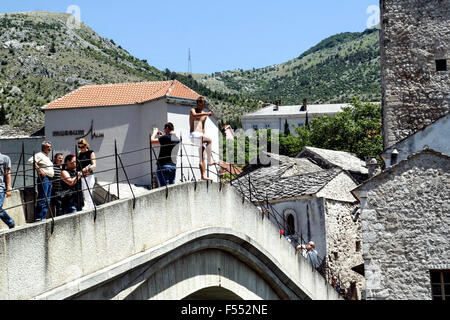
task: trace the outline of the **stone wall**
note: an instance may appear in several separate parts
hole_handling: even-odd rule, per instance
[[[357,205],[353,203],[348,203],[326,199],[326,222],[327,254],[327,261],[332,273],[338,277],[347,291],[350,287],[352,282],[356,282],[358,299],[362,299],[362,293],[365,289],[365,278],[351,269],[356,266],[360,265],[364,263],[361,249],[357,250],[357,241],[362,248],[362,238],[361,221],[353,222],[353,218],[352,213]]]
[[[429,0],[425,1],[413,0],[381,0],[382,28],[380,35],[381,50],[384,132],[384,146],[387,148],[437,120],[441,117],[449,113],[450,107],[450,75],[449,71],[436,71],[436,59],[447,59],[447,65],[450,61],[450,26],[448,22],[450,18],[450,2],[443,0]]]
[[[322,189],[318,192],[316,196],[338,201],[349,202],[354,203],[355,199],[351,193],[351,190],[355,189],[357,186],[356,182],[352,179],[350,175],[343,171],[339,174]]]
[[[355,191],[361,198],[362,209],[363,255],[365,263],[366,297],[371,300],[386,299],[392,300],[405,299],[431,300],[430,270],[450,269],[450,158],[430,151],[423,151],[381,174]]]

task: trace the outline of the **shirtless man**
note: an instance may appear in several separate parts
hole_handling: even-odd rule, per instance
[[[213,112],[203,112],[203,109],[206,104],[206,101],[204,97],[197,98],[197,107],[191,109],[190,116],[190,138],[193,140],[195,145],[199,145],[199,151],[200,163],[199,165],[201,173],[201,179],[207,181],[213,181],[207,178],[205,174],[206,168],[204,156],[204,151],[206,150],[208,162],[208,166],[213,166],[217,164],[212,161],[212,142],[211,138],[205,135],[205,125],[207,117],[213,115]]]

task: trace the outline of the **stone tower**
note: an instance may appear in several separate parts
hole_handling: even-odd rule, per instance
[[[450,0],[380,0],[381,18],[381,30],[380,34],[382,77],[384,141],[384,147],[388,148],[405,138],[431,124],[450,112],[450,72],[448,68],[450,60]]]

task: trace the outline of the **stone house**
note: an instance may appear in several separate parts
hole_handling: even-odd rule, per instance
[[[418,152],[427,147],[450,156],[450,144],[447,139],[443,139],[443,137],[450,137],[450,114],[447,114],[432,124],[427,126],[408,137],[400,141],[384,151],[382,157],[387,168],[397,163],[406,159],[410,155]]]
[[[237,180],[233,182],[234,186],[262,208],[266,207],[264,202],[269,202],[276,211],[269,219],[292,240],[293,246],[303,242],[314,241],[321,261],[325,260],[331,273],[338,276],[347,291],[354,290],[354,297],[361,299],[364,288],[364,277],[351,269],[362,264],[361,224],[359,220],[354,218],[358,203],[350,193],[358,184],[348,172],[339,168],[323,169],[305,158],[291,158],[269,154],[269,156],[279,161],[279,165],[273,165],[269,167],[262,167],[243,175]]]
[[[355,189],[353,193],[361,201],[361,213],[363,241],[363,254],[365,266],[366,288],[366,299],[371,300],[411,300],[450,299],[450,223],[450,157],[429,149],[425,149],[411,156],[386,170]]]
[[[449,185],[449,125],[448,116],[450,109],[450,74],[448,69],[450,30],[450,5],[448,1],[381,0],[381,72],[383,104],[383,137],[385,150],[382,154],[387,170],[367,181],[352,192],[361,202],[364,268],[366,280],[366,298],[371,300],[386,299],[449,299],[449,253]]]

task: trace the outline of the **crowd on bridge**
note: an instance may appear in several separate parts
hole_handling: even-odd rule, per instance
[[[37,201],[35,208],[35,222],[46,220],[49,209],[54,217],[86,210],[94,210],[94,201],[93,192],[95,185],[94,171],[97,167],[96,155],[85,138],[80,138],[78,142],[79,153],[65,155],[61,153],[55,154],[51,160],[52,143],[48,141],[43,141],[41,151],[28,159],[28,164],[36,170]],[[180,140],[174,133],[174,125],[170,122],[165,124],[163,133],[158,128],[154,128],[150,141],[152,146],[159,146],[160,150],[157,160],[157,166],[156,175],[159,187],[175,184],[177,156]],[[217,164],[212,160],[212,139],[205,135],[205,124],[207,117],[212,116],[213,112],[202,112],[207,100],[203,97],[198,97],[196,108],[191,109],[189,121],[190,127],[190,138],[199,148],[199,166],[202,180],[213,181],[206,176],[206,166],[213,166]],[[6,155],[0,154],[0,217],[10,229],[15,227],[15,222],[3,208],[5,198],[11,197],[11,159]],[[207,165],[204,159],[208,159]]]
[[[35,222],[46,220],[49,209],[57,216],[68,214],[83,210],[89,210],[93,208],[93,201],[92,192],[95,183],[95,179],[93,174],[96,167],[95,151],[91,150],[88,142],[84,139],[80,139],[78,142],[79,151],[77,155],[73,154],[69,154],[65,156],[61,153],[54,154],[53,160],[49,158],[52,148],[51,141],[44,141],[41,147],[41,151],[27,160],[28,164],[33,167],[36,171],[37,200],[35,210]],[[11,161],[9,156],[0,154],[0,219],[11,228],[15,228],[15,222],[3,208],[4,199],[10,197],[12,189],[11,180]]]

